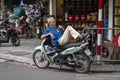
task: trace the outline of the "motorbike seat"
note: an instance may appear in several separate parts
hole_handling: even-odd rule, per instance
[[[2,25],[0,25],[0,29],[3,29],[5,27]]]
[[[0,21],[0,26],[2,26],[4,22],[5,21]]]
[[[0,21],[0,26],[4,26],[9,23],[8,20],[4,20],[6,21]]]
[[[0,22],[0,24],[1,26],[3,22]]]
[[[60,49],[63,50],[64,50],[71,47],[77,47],[81,45],[83,43],[81,42],[75,42],[77,43],[73,43],[60,46]]]

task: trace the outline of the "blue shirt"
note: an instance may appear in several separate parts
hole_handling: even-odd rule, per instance
[[[54,45],[55,47],[59,47],[59,45],[58,41],[63,34],[61,30],[58,28],[54,27],[54,28],[49,26],[48,28],[44,30],[43,34],[45,34],[52,33],[55,37],[53,40],[51,37],[49,38]]]

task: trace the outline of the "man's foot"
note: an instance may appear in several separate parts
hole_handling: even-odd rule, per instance
[[[81,42],[88,36],[86,34],[83,34],[77,38],[76,40],[77,42]]]

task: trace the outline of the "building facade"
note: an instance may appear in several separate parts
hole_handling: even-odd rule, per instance
[[[103,27],[108,28],[120,27],[120,0],[103,0],[103,12],[102,14],[98,14],[98,3],[99,5],[98,1],[100,0],[49,0],[49,14],[51,15],[55,15],[57,18],[59,22],[59,20],[66,21],[82,22],[84,21],[85,23],[89,22],[89,18],[91,18],[91,22],[95,22],[98,21],[98,15],[103,15]],[[115,36],[116,32],[111,30],[108,30],[106,34],[107,39],[112,40],[113,36],[114,34]],[[84,20],[85,18],[85,22]]]

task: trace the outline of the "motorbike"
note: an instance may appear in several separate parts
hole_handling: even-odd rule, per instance
[[[88,43],[89,41],[89,47],[90,51],[94,54],[92,55],[95,56],[97,52],[97,48],[96,50],[97,46],[97,32],[95,30],[94,32],[90,34],[89,39]],[[109,54],[109,51],[106,45],[105,46],[105,42],[107,42],[107,40],[103,40],[103,44],[101,46],[101,57],[106,58],[108,58]]]
[[[7,21],[2,21],[0,24],[0,44],[3,43],[9,43],[10,40],[11,42],[14,46],[19,46],[20,44],[20,39],[19,39],[17,31],[15,30],[15,26],[14,25],[10,23],[6,20]]]
[[[41,16],[37,15],[38,16],[32,16],[28,17],[30,21],[30,25],[32,28],[34,32],[35,37],[40,38],[41,35],[44,29],[43,24],[43,18]]]
[[[42,34],[43,30],[44,30],[42,18],[40,18],[40,19],[36,21],[35,33],[37,34],[37,38],[39,39]]]
[[[19,19],[19,21],[21,25],[21,27],[16,27],[16,31],[17,30],[19,35],[24,35],[25,33],[26,38],[33,38],[34,37],[34,33],[33,30],[28,24],[23,16]]]
[[[44,68],[42,69],[49,67],[49,65],[54,65],[52,64],[59,65],[60,67],[60,69],[63,65],[71,68],[74,70],[79,73],[87,73],[90,69],[90,62],[91,64],[90,58],[92,54],[93,53],[89,50],[88,45],[89,44],[88,41],[88,36],[82,41],[78,42],[65,45],[61,46],[59,47],[61,48],[57,48],[53,46],[52,45],[52,44],[48,38],[44,39],[41,44],[41,45],[35,48],[35,52],[33,54],[33,60],[35,64],[38,68]]]

